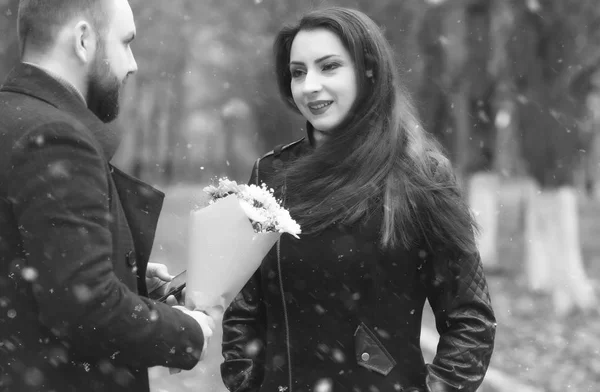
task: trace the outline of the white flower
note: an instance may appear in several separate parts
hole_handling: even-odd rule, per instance
[[[239,199],[240,207],[241,207],[251,221],[255,221],[261,223],[262,223],[268,220],[268,217],[263,215],[259,209],[252,206],[248,201]]]
[[[273,189],[269,189],[264,182],[261,186],[253,185],[241,185],[222,177],[218,182],[217,186],[212,185],[204,188],[204,191],[211,197],[210,205],[220,198],[234,194],[238,198],[241,207],[251,222],[255,232],[271,232],[288,233],[297,238],[301,232],[301,228],[291,217],[288,211],[281,206],[280,202],[275,198]]]
[[[225,197],[231,194],[237,194],[240,190],[240,186],[235,181],[231,181],[226,178],[221,178],[223,179],[219,179],[219,183],[218,186],[211,185],[204,188],[203,190],[211,196],[212,201],[213,201],[219,198]]]

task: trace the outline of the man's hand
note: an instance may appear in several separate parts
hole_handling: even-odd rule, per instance
[[[169,274],[167,266],[163,264],[157,263],[148,263],[146,274],[146,283],[148,292],[151,292],[166,282],[170,282],[174,277]],[[163,295],[168,291],[168,285],[164,285],[162,289],[160,294]]]
[[[210,307],[202,306],[201,311],[205,313],[212,318],[215,322],[220,323],[223,317],[225,309],[224,299],[221,297],[222,304],[216,304]],[[199,309],[198,305],[194,302],[194,297],[192,296],[186,299],[185,294],[185,287],[183,293],[182,300],[185,305],[188,309],[195,310]]]
[[[195,319],[201,327],[204,337],[204,344],[200,358],[200,360],[204,358],[209,341],[213,334],[214,329],[216,328],[215,323],[212,317],[203,312],[195,310],[191,310],[183,306],[173,306],[174,309],[177,309]]]

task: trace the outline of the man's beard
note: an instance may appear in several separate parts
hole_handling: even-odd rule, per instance
[[[110,65],[106,60],[105,51],[101,47],[96,57],[89,76],[87,90],[87,106],[99,119],[105,123],[109,123],[117,118],[120,109],[119,102],[120,91],[122,84],[118,79],[111,71]]]

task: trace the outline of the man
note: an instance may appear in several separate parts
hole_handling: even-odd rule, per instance
[[[149,391],[147,367],[159,365],[172,368],[190,369],[196,365],[212,332],[213,319],[201,312],[155,302],[147,298],[145,276],[169,277],[164,268],[148,267],[148,259],[164,194],[123,173],[108,163],[119,144],[119,135],[105,124],[117,117],[119,93],[127,78],[138,69],[130,47],[136,33],[131,9],[126,0],[20,0],[18,20],[22,62],[10,74],[0,90],[0,391]]]

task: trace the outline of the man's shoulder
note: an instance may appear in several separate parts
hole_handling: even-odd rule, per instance
[[[0,152],[6,159],[13,153],[36,145],[40,146],[40,140],[58,140],[66,138],[78,143],[88,140],[88,134],[83,124],[70,114],[43,101],[23,94],[1,91],[0,96],[0,119]]]
[[[30,129],[40,127],[47,123],[56,122],[62,122],[71,125],[75,127],[81,124],[73,115],[54,106],[40,99],[22,93],[7,91],[0,91],[0,102],[3,102],[0,106],[0,116],[3,120],[3,124],[7,131],[15,131],[21,133],[25,129]]]
[[[41,100],[18,93],[2,92],[0,96],[0,100],[3,104],[0,108],[0,116],[3,120],[0,126],[0,137],[4,148],[12,149],[26,146],[29,140],[39,144],[39,140],[56,140],[67,139],[79,143],[89,143],[94,144],[93,137],[84,123],[71,114]]]

